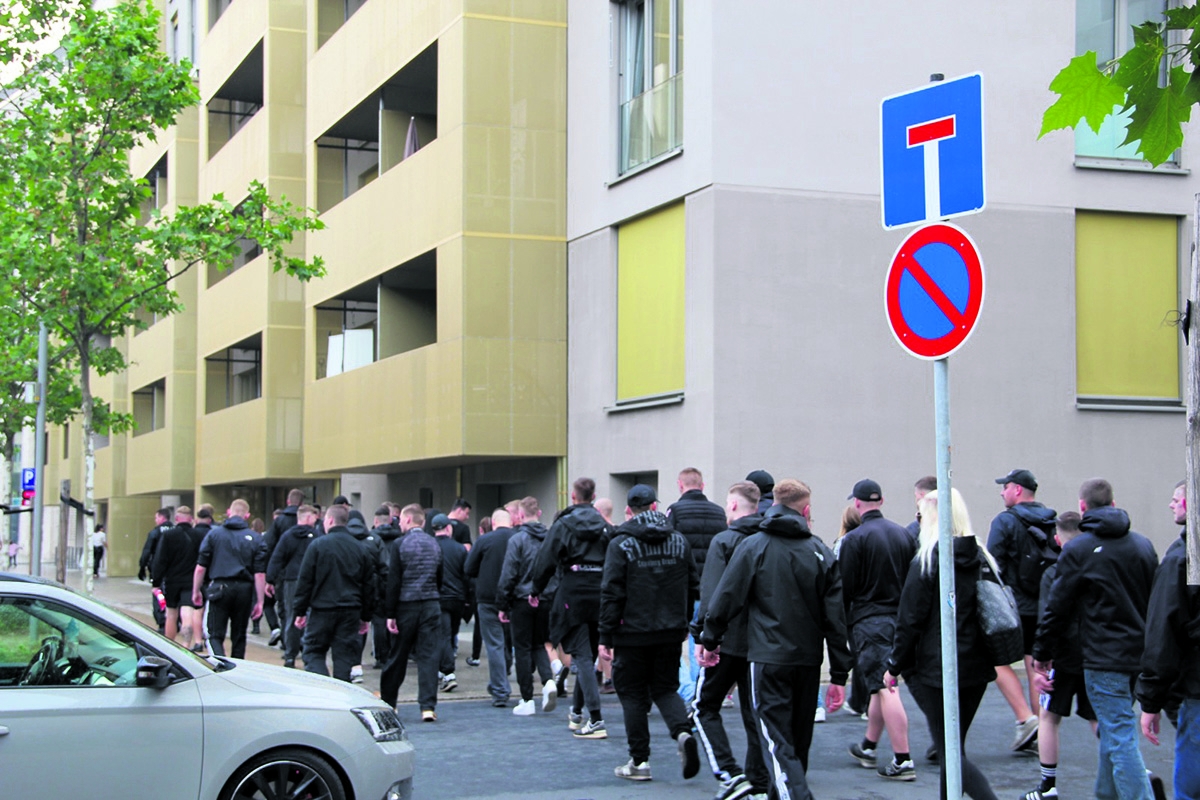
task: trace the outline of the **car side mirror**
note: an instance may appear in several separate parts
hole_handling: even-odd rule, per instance
[[[138,660],[136,671],[136,685],[140,687],[147,687],[159,689],[165,689],[171,682],[171,662],[163,657],[151,655],[145,655]]]

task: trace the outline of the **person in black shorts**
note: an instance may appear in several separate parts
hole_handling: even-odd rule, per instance
[[[162,533],[156,550],[151,572],[157,585],[162,589],[167,607],[165,629],[167,637],[175,641],[182,632],[184,645],[190,648],[203,638],[196,626],[192,596],[192,581],[199,553],[200,544],[206,532],[193,529],[191,508],[181,505],[174,511],[175,526]]]
[[[1059,745],[1059,728],[1062,718],[1071,716],[1074,699],[1078,716],[1089,721],[1095,734],[1097,726],[1097,719],[1087,695],[1083,672],[1083,660],[1078,618],[1068,626],[1066,637],[1061,648],[1062,655],[1055,659],[1053,677],[1049,684],[1037,673],[1032,673],[1035,685],[1041,695],[1037,744],[1041,771],[1041,782],[1038,787],[1023,795],[1023,800],[1041,800],[1058,797],[1056,779]],[[1076,512],[1062,512],[1056,520],[1056,538],[1060,547],[1078,535],[1081,516]],[[1043,615],[1058,565],[1052,563],[1043,574],[1040,595],[1040,610]]]

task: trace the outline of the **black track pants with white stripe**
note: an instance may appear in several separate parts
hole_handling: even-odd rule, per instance
[[[771,665],[751,662],[750,667],[752,695],[764,761],[771,775],[771,781],[779,800],[812,800],[805,776],[813,730],[815,710],[820,682],[820,667]]]

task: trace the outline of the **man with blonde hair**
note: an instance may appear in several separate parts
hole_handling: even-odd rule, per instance
[[[554,675],[544,645],[549,639],[549,612],[553,596],[558,586],[557,576],[551,578],[540,597],[533,592],[533,565],[548,532],[540,520],[541,511],[537,498],[530,496],[519,501],[518,506],[521,522],[507,545],[496,594],[499,620],[510,623],[515,652],[515,663],[521,701],[513,710],[513,715],[528,716],[536,713],[533,698],[533,670],[537,671],[543,683],[543,711],[552,711],[557,702],[557,688],[554,683]]]
[[[212,655],[225,656],[224,639],[228,628],[231,643],[230,654],[233,658],[245,658],[246,636],[249,620],[261,617],[265,593],[266,549],[262,537],[255,534],[248,525],[249,505],[244,499],[235,499],[227,509],[227,518],[223,524],[212,528],[201,543],[193,580],[193,602],[198,608],[206,600],[200,589],[208,578],[208,644]]]
[[[764,762],[768,764],[779,797],[812,798],[805,778],[825,648],[829,649],[831,683],[825,696],[829,712],[838,710],[844,701],[844,687],[852,662],[847,643],[841,577],[832,552],[809,528],[811,491],[806,484],[787,478],[774,485],[775,504],[766,512],[760,531],[737,547],[713,595],[700,638],[706,661],[712,661],[733,620],[744,610],[747,614],[747,647],[751,685]]]

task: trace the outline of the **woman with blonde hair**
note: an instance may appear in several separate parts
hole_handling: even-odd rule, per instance
[[[889,691],[896,691],[896,675],[903,675],[910,692],[927,719],[935,743],[940,749],[945,747],[945,739],[941,658],[941,611],[938,554],[939,514],[937,490],[927,493],[919,503],[920,527],[919,550],[911,565],[901,597],[896,631],[883,682]],[[996,796],[986,778],[961,750],[988,684],[997,677],[990,652],[981,634],[976,585],[982,573],[997,574],[996,564],[972,530],[966,504],[957,490],[952,490],[953,553],[955,578],[960,744],[963,792],[976,800],[996,800]],[[941,798],[946,799],[945,758],[941,758]]]

